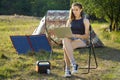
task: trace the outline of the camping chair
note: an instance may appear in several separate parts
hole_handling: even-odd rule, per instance
[[[51,57],[52,49],[47,38],[45,34],[40,34],[42,35],[29,35],[25,36],[27,35],[19,36],[10,36],[10,38],[14,47],[18,53],[19,54],[25,54],[29,52],[30,51],[38,52],[42,50],[46,51],[50,53],[50,55]]]
[[[89,30],[90,32],[89,40],[87,41],[89,41],[86,47],[78,48],[77,49],[79,50],[83,48],[89,48],[89,54],[88,63],[88,67],[82,67],[79,69],[87,69],[89,70],[85,73],[83,74],[86,74],[90,72],[90,69],[95,69],[99,66],[98,65],[95,53],[94,48],[94,46],[92,40],[92,35],[93,33],[91,25],[90,26]],[[91,67],[91,57],[92,53],[95,61],[95,66],[93,67]]]

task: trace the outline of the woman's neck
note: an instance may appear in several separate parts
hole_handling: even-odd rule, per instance
[[[75,20],[78,20],[82,18],[83,17],[76,17]]]

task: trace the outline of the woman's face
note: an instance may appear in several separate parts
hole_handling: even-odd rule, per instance
[[[82,10],[83,9],[81,9],[77,6],[73,6],[72,9],[72,11],[75,17],[78,18],[79,18],[81,14],[80,14]]]

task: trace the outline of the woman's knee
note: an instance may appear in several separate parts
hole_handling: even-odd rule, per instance
[[[71,40],[67,38],[64,38],[62,41],[63,44],[70,42]]]
[[[70,39],[66,38],[62,39],[63,48],[65,45],[65,44],[70,43]]]

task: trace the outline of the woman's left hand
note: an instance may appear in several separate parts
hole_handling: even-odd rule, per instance
[[[79,38],[79,35],[77,34],[73,34],[74,39],[75,38]]]

